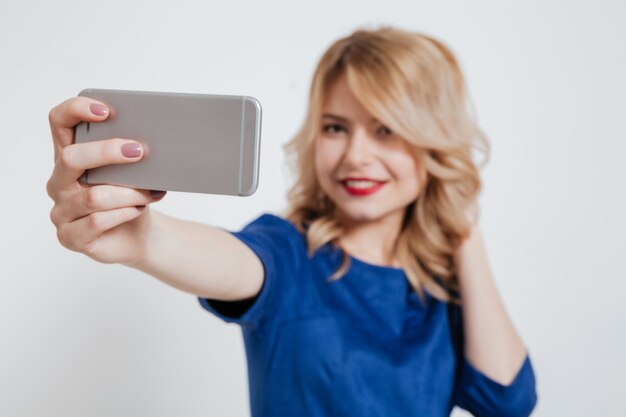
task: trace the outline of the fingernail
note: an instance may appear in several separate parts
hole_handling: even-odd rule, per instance
[[[150,190],[150,193],[153,199],[159,199],[165,196],[166,192],[167,191],[164,191]]]
[[[104,105],[97,103],[93,103],[91,104],[90,104],[89,108],[92,114],[99,116],[103,116],[107,114],[108,112],[108,108]]]
[[[127,143],[122,146],[121,149],[122,154],[126,157],[137,157],[141,155],[142,149],[141,145],[137,143]]]

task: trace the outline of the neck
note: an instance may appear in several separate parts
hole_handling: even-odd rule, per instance
[[[359,259],[372,264],[398,267],[400,266],[396,255],[395,246],[402,227],[403,213],[390,215],[373,221],[357,221],[338,214],[338,219],[344,227],[344,233],[339,239],[339,244],[345,251]]]

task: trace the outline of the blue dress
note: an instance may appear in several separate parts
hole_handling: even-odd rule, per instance
[[[513,382],[506,387],[491,379],[472,366],[462,355],[461,309],[427,295],[423,304],[411,288],[402,269],[372,265],[352,257],[348,274],[335,282],[326,280],[342,261],[342,250],[328,244],[319,249],[312,259],[307,257],[305,237],[288,221],[270,214],[264,214],[233,235],[251,248],[259,257],[265,270],[265,279],[260,293],[254,299],[228,302],[200,298],[202,306],[225,321],[239,324],[242,328],[248,367],[251,417],[332,416],[342,417],[417,416],[438,417],[449,416],[453,407],[458,406],[477,416],[529,416],[536,402],[535,379],[530,359],[527,355]]]

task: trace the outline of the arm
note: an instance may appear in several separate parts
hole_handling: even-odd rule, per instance
[[[54,202],[50,217],[57,229],[57,237],[62,245],[104,263],[120,263],[140,269],[179,289],[201,296],[227,300],[250,298],[260,290],[263,280],[263,268],[258,258],[249,248],[225,231],[208,226],[177,220],[150,210],[150,204],[161,199],[163,194],[155,196],[148,191],[110,185],[85,185],[78,181],[85,170],[111,164],[128,164],[142,160],[143,151],[139,143],[132,140],[117,138],[85,143],[74,144],[74,126],[82,121],[94,123],[106,120],[109,114],[108,109],[101,103],[85,97],[75,97],[62,103],[51,110],[49,117],[53,140],[55,159],[54,170],[47,184],[47,192]]]
[[[251,298],[260,291],[263,281],[263,266],[258,258],[250,248],[226,231],[208,225],[176,219],[153,210],[151,214],[151,227],[147,236],[144,254],[139,261],[127,265],[147,273],[172,286],[200,297],[228,301]]]
[[[455,252],[454,261],[457,269],[463,312],[463,316],[465,356],[476,368],[494,380],[504,385],[509,384],[518,372],[526,355],[526,350],[507,313],[504,305],[499,295],[488,264],[487,256],[482,234],[478,226],[474,226],[470,235]]]

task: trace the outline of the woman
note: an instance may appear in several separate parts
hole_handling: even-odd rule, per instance
[[[479,416],[528,416],[536,403],[534,372],[525,348],[507,315],[489,269],[474,205],[481,184],[471,153],[475,145],[488,149],[486,140],[469,112],[463,77],[454,56],[441,42],[422,34],[387,28],[373,31],[357,31],[331,45],[319,63],[312,82],[308,113],[302,129],[287,146],[298,174],[289,194],[290,207],[284,217],[264,214],[236,233],[168,217],[149,208],[149,204],[162,198],[164,194],[107,185],[85,186],[76,181],[86,169],[114,163],[132,163],[141,159],[143,150],[137,142],[120,138],[72,145],[73,126],[81,121],[98,122],[109,116],[106,106],[89,98],[77,97],[60,104],[50,112],[56,164],[47,189],[55,204],[51,214],[61,244],[101,262],[116,262],[137,268],[175,287],[199,297],[201,305],[224,320],[241,324],[247,353],[252,416],[410,416],[448,416],[455,404]]]

